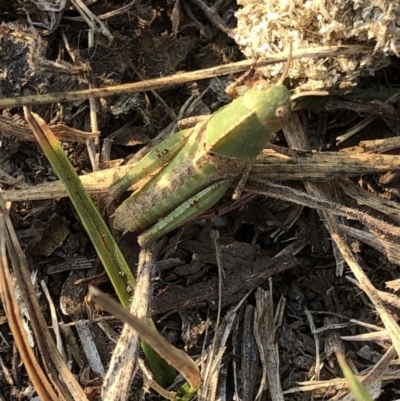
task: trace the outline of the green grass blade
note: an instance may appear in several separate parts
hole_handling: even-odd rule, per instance
[[[189,383],[186,382],[185,384],[180,387],[176,395],[176,401],[188,401],[190,400],[197,394],[198,388],[191,387],[189,384]]]
[[[121,304],[128,308],[135,285],[135,279],[123,255],[98,210],[83,186],[59,142],[45,122],[38,115],[32,115],[28,108],[24,107],[25,118],[33,131],[38,142],[49,161],[54,171],[63,183],[85,229],[90,238],[103,265],[108,275]],[[155,378],[159,384],[163,385],[176,375],[174,370],[149,347],[149,346],[142,347]]]
[[[57,139],[44,121],[36,115],[32,115],[28,109],[24,107],[25,117],[32,129],[40,145],[51,165],[54,171],[65,186],[71,201],[76,210],[81,221],[92,242],[99,257],[105,268],[120,301],[124,306],[129,307],[129,301],[135,285],[135,279],[126,261],[101,215],[81,183],[78,176]]]
[[[340,367],[348,383],[348,386],[353,396],[356,401],[373,401],[372,397],[365,388],[362,383],[359,382],[353,373],[351,369],[347,363],[343,355],[339,354],[337,356]]]

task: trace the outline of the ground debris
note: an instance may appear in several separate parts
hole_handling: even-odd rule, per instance
[[[338,362],[343,356],[374,395],[394,400],[400,372],[389,364],[400,349],[398,278],[400,247],[399,169],[398,60],[382,72],[377,69],[391,61],[382,54],[398,52],[398,35],[390,36],[396,24],[389,24],[386,30],[378,30],[369,40],[375,40],[370,52],[345,49],[349,56],[296,60],[291,78],[292,90],[297,84],[344,87],[328,100],[307,103],[307,111],[294,112],[291,124],[273,137],[271,145],[255,162],[242,199],[233,202],[230,193],[206,214],[157,242],[156,267],[143,298],[159,329],[170,342],[196,357],[206,348],[212,364],[219,367],[203,392],[215,395],[218,389],[229,399],[254,400],[258,390],[262,400],[271,388],[276,399],[294,400],[349,396]],[[152,0],[120,6],[101,0],[87,7],[111,32],[114,41],[96,34],[91,45],[87,25],[73,7],[41,12],[24,0],[37,29],[27,28],[31,22],[10,2],[0,2],[6,24],[0,25],[0,97],[13,97],[123,84],[231,63],[242,57],[231,35],[238,6],[233,2],[179,1],[162,3]],[[77,335],[87,330],[105,368],[120,332],[128,344],[132,336],[116,319],[84,303],[88,281],[112,290],[78,217],[65,196],[65,190],[35,142],[19,108],[5,109],[0,117],[0,184],[3,197],[12,203],[10,214],[30,270],[48,286],[50,307],[34,290],[28,273],[32,298],[40,299],[43,316],[43,341],[53,338],[47,327],[62,325],[62,342],[69,362],[68,380],[83,388],[89,399],[99,400],[104,372],[94,360],[89,363]],[[81,99],[38,106],[34,108],[56,134],[97,205],[111,184],[130,168],[124,164],[141,147],[156,142],[155,133],[173,128],[187,98],[201,94],[201,109],[210,114],[228,102],[223,87],[234,79],[234,75],[211,82],[202,80],[139,94],[117,95],[96,100],[97,129],[92,131],[88,101]],[[4,313],[0,309],[0,354],[4,375],[0,377],[3,399],[25,392],[28,379],[17,354],[12,351],[14,343]],[[356,23],[362,9],[366,20],[385,11],[386,18],[375,24],[356,25],[351,33],[365,40],[369,31],[389,21],[399,11],[379,2],[349,2],[349,7],[364,4],[347,13],[345,23]],[[134,233],[119,237],[122,251],[135,271],[140,249]],[[86,146],[88,138],[97,145],[108,141],[108,152],[103,152],[100,167],[119,166],[93,172]],[[316,20],[278,18],[274,12],[261,15],[288,33],[284,23],[316,25]],[[276,37],[262,43],[274,52],[288,48],[286,41],[278,38],[276,29],[265,33]],[[141,377],[136,377],[128,399],[140,399]],[[374,79],[363,73],[369,62],[376,62]],[[344,12],[336,3],[321,18]],[[361,83],[352,96],[343,96],[357,79]],[[331,40],[341,39],[337,24],[331,26]],[[210,239],[210,227],[221,234],[216,243]],[[310,67],[309,82],[305,82],[303,65]],[[122,346],[119,354],[133,364]],[[319,37],[315,32],[307,31],[305,38]],[[11,378],[10,372],[21,374],[22,380]],[[214,339],[218,346],[216,356],[211,349]],[[301,50],[295,40],[294,53]],[[308,2],[308,13],[315,7]],[[281,68],[275,65],[274,77]]]

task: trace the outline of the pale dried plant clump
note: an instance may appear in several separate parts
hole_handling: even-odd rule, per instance
[[[268,57],[268,55],[287,49],[289,42],[293,41],[293,49],[349,44],[372,45],[371,53],[319,59],[304,59],[293,61],[289,74],[291,79],[299,79],[297,90],[310,90],[324,88],[343,88],[355,85],[357,78],[361,75],[371,74],[389,64],[388,55],[400,55],[400,6],[398,0],[237,0],[239,5],[243,6],[236,14],[238,21],[235,38],[245,55],[250,58],[256,56]],[[269,78],[279,75],[282,66],[277,65],[262,71]]]

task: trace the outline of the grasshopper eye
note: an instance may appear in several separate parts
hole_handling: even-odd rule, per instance
[[[290,114],[290,110],[288,106],[286,105],[280,105],[282,106],[278,106],[275,111],[275,118],[279,121],[283,123],[287,121],[289,118]]]

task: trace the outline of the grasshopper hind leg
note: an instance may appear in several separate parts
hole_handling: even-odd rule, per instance
[[[191,220],[203,213],[211,207],[222,198],[230,186],[232,181],[233,180],[225,180],[219,181],[209,186],[187,200],[165,217],[158,221],[155,225],[138,236],[138,243],[143,247],[148,245],[174,229]]]

